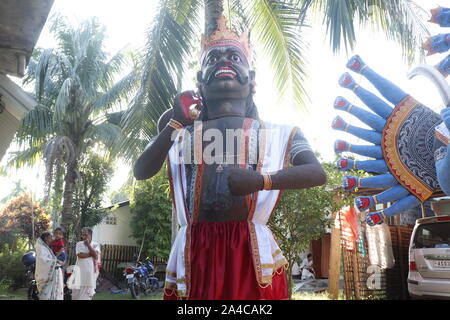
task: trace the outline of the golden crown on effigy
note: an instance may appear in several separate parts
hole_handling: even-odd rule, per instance
[[[217,27],[215,31],[209,36],[203,34],[201,40],[201,44],[200,61],[203,61],[206,55],[211,49],[219,47],[232,46],[237,47],[244,54],[246,58],[248,63],[250,64],[252,60],[252,49],[249,40],[248,32],[244,32],[239,36],[232,30],[228,27],[227,23],[227,19],[225,16],[221,16],[217,21]]]

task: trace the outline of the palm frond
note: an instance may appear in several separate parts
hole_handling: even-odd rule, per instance
[[[41,141],[43,142],[38,143],[23,150],[18,151],[14,151],[10,153],[5,167],[14,167],[19,168],[25,166],[31,166],[35,164],[41,157],[43,153],[45,142]]]
[[[291,94],[295,101],[300,107],[304,107],[306,93],[303,86],[303,81],[305,77],[305,60],[304,56],[305,44],[300,36],[301,29],[298,23],[299,10],[293,6],[282,1],[256,0],[244,2],[250,25],[257,35],[257,40],[261,45],[266,54],[270,59],[271,64],[275,72],[275,81],[281,96],[285,94]]]
[[[249,23],[248,18],[246,15],[245,9],[243,5],[241,0],[227,0],[228,2],[227,6],[229,7],[229,15],[228,20],[233,30],[234,30],[240,34],[243,32],[249,31],[250,25],[250,21]]]
[[[79,87],[79,81],[76,77],[72,78],[70,77],[65,79],[60,89],[57,97],[55,103],[55,112],[54,121],[58,122],[67,121],[73,124],[76,120],[76,115],[74,111],[76,102],[75,101],[81,98],[76,92]]]
[[[44,87],[47,72],[49,65],[49,63],[53,55],[53,49],[45,49],[39,57],[38,63],[37,63],[36,67],[30,70],[35,73],[34,77],[35,81],[35,91],[38,102],[41,102],[42,96],[45,90],[45,85]]]
[[[124,67],[127,61],[125,53],[121,50],[120,50],[110,58],[107,62],[102,65],[100,70],[101,74],[99,77],[98,85],[102,91],[106,91],[114,84],[116,76]]]
[[[371,24],[375,30],[383,32],[387,35],[388,39],[394,40],[401,45],[404,59],[411,65],[416,59],[418,51],[423,57],[423,52],[419,50],[429,33],[425,21],[426,12],[411,0],[403,0],[389,1],[373,0],[371,1],[366,1],[367,8],[364,13],[369,17],[360,23],[364,25]]]
[[[122,102],[127,102],[137,90],[139,75],[137,71],[133,70],[128,74],[114,84],[97,98],[93,103],[90,112],[94,112],[94,113],[98,111],[112,108],[116,104]]]
[[[324,7],[324,21],[327,27],[327,32],[330,38],[330,44],[335,53],[340,47],[342,39],[346,49],[349,44],[353,48],[355,41],[355,30],[353,20],[355,13],[355,7],[351,1],[327,1]]]
[[[38,49],[31,59],[24,83],[30,84],[34,83],[34,94],[40,104],[29,113],[23,120],[16,136],[16,141],[20,147],[34,147],[44,142],[50,141],[46,150],[54,150],[45,153],[44,157],[50,165],[55,162],[51,155],[62,150],[58,145],[63,144],[65,140],[56,137],[65,137],[72,140],[77,153],[86,149],[86,144],[91,144],[92,140],[85,141],[81,139],[92,124],[92,119],[100,112],[108,113],[116,102],[126,101],[133,92],[137,79],[136,72],[131,73],[115,84],[115,76],[121,72],[121,68],[126,61],[124,52],[120,52],[109,58],[103,49],[103,44],[105,37],[104,29],[95,18],[84,22],[75,28],[68,23],[66,18],[58,16],[52,24],[51,29],[58,42],[56,48],[44,49]],[[21,152],[22,157],[31,153]],[[103,140],[107,140],[105,136],[101,136]]]
[[[198,16],[198,8],[202,1],[198,0],[183,1],[179,0],[165,0],[160,3],[158,13],[149,31],[145,59],[138,69],[142,69],[141,85],[123,118],[123,126],[126,138],[122,143],[122,147],[129,156],[131,154],[125,150],[135,150],[137,146],[133,144],[133,139],[151,138],[156,132],[154,129],[157,121],[163,112],[171,107],[172,101],[176,93],[177,78],[183,74],[192,49],[192,41],[199,35]]]
[[[53,118],[53,112],[48,107],[38,104],[23,118],[21,122],[18,130],[15,137],[16,141],[21,145],[26,143],[30,146],[37,145],[35,144],[46,140],[49,134],[50,134],[54,131],[52,122]]]
[[[117,146],[117,142],[122,139],[122,131],[120,127],[106,121],[99,124],[90,126],[86,132],[84,138],[93,142],[100,142],[104,144],[107,149],[112,150]]]
[[[315,13],[323,16],[323,21],[327,28],[327,34],[333,51],[338,52],[344,44],[345,50],[353,49],[356,42],[355,28],[357,23],[364,27],[368,26],[372,28],[376,31],[383,32],[388,38],[393,40],[400,44],[402,48],[404,57],[411,64],[416,57],[417,49],[420,47],[428,33],[427,29],[424,23],[424,10],[422,9],[411,0],[393,0],[389,1],[379,0],[344,0],[340,1],[304,0],[297,5],[301,8],[300,22],[310,14]]]
[[[105,115],[106,119],[106,121],[110,123],[120,127],[120,126],[122,122],[122,118],[125,112],[126,111],[117,111],[119,112],[115,112],[109,113]]]

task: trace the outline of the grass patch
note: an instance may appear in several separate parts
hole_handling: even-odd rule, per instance
[[[93,300],[136,300],[132,298],[130,293],[125,293],[113,294],[109,292],[99,292],[94,295]],[[0,300],[27,300],[26,289],[20,289],[15,291],[9,290],[0,290]],[[163,292],[159,292],[148,296],[140,296],[139,300],[163,300]]]
[[[5,289],[1,289],[0,292],[0,300],[27,300],[27,296],[26,289],[10,290]]]

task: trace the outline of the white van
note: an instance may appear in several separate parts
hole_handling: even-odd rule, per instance
[[[417,220],[411,237],[409,253],[409,261],[408,288],[410,295],[413,299],[423,299],[427,298],[438,299],[450,299],[450,216],[441,216],[437,217],[428,217]]]

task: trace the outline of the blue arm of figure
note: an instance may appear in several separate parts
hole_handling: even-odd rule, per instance
[[[369,67],[366,64],[357,54],[351,58],[347,64],[348,68],[353,71],[362,74],[365,78],[371,82],[381,95],[394,105],[398,104],[408,95],[403,90],[390,81],[374,71]],[[371,104],[381,105],[383,103],[376,96],[364,89],[356,85],[351,88],[351,82],[346,88],[352,89],[368,107]],[[386,112],[389,108],[392,112],[392,108],[388,106]]]
[[[340,158],[336,164],[338,169],[342,171],[347,170],[363,170],[367,172],[386,173],[388,172],[388,168],[384,160],[365,160],[359,161],[351,159]]]
[[[440,9],[436,15],[435,18],[441,27],[450,27],[450,9],[448,8],[440,8]]]
[[[447,194],[448,195],[450,195],[450,149],[449,151],[450,145],[448,146],[447,147],[447,153],[445,157],[441,160],[437,162],[436,163],[436,168],[438,180],[440,186],[443,192]]]
[[[439,184],[442,190],[448,195],[450,195],[450,144],[445,148],[447,148],[444,152],[443,157],[439,157],[436,162],[436,170]],[[441,115],[446,126],[450,131],[450,108],[447,107],[441,111]]]
[[[405,211],[416,206],[420,205],[420,201],[414,195],[410,195],[396,202],[392,205],[386,209],[381,212],[375,212],[366,214],[366,221],[368,225],[373,226],[377,224],[380,224],[384,222],[384,216],[389,217],[393,216],[397,214],[400,214]]]
[[[448,76],[449,73],[450,75],[450,55],[449,55],[439,63],[436,67],[444,76]]]
[[[353,126],[344,121],[340,116],[336,116],[332,123],[332,128],[336,130],[347,132],[359,138],[372,143],[376,145],[381,145],[381,134],[373,130],[369,130]]]
[[[450,50],[450,34],[437,34],[439,35],[432,36],[431,39],[431,47],[434,52],[439,53],[443,53],[449,50]]]

